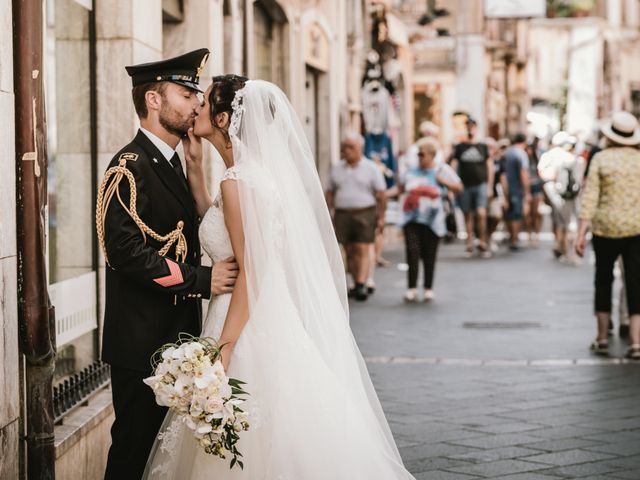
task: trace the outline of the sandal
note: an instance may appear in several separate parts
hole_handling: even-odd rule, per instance
[[[480,252],[482,258],[489,258],[492,256],[492,252],[491,251],[487,246],[486,244],[481,244],[477,247]]]
[[[384,258],[381,257],[376,260],[376,265],[379,267],[383,268],[387,268],[392,266],[392,262],[389,261]]]
[[[606,340],[599,340],[595,339],[590,346],[590,350],[599,355],[608,355],[608,341]],[[640,354],[640,345],[639,347],[639,356]]]
[[[627,352],[626,356],[628,359],[635,360],[640,360],[640,345],[636,344],[630,346]]]

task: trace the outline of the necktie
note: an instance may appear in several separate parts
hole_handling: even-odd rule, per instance
[[[183,171],[180,159],[177,153],[174,153],[173,157],[171,158],[170,162],[173,168],[185,189],[189,190],[188,183]]]

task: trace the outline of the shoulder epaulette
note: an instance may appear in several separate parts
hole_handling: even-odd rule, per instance
[[[139,155],[135,153],[129,152],[125,152],[120,155],[119,160],[131,161],[135,161],[137,160]]]

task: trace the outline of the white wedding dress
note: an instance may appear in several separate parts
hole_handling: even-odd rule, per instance
[[[245,240],[245,266],[249,295],[250,316],[232,352],[228,375],[246,382],[245,389],[251,394],[243,408],[249,413],[250,431],[242,432],[237,447],[243,455],[244,469],[229,469],[229,461],[203,452],[185,426],[170,413],[164,423],[149,460],[144,478],[180,480],[412,480],[412,476],[405,470],[350,330],[339,294],[342,289],[332,281],[324,247],[314,246],[314,236],[308,236],[304,245],[298,244],[306,225],[293,232],[289,217],[297,206],[282,202],[287,187],[277,183],[282,173],[275,175],[262,165],[250,163],[235,151],[236,165],[226,171],[221,181],[235,180],[240,190]],[[224,219],[222,199],[219,193],[214,203],[204,216],[200,228],[200,243],[214,263],[234,255]],[[203,336],[219,339],[232,295],[222,295],[212,298],[203,328]],[[276,103],[270,95],[267,111],[283,111],[289,105]],[[266,83],[250,81],[248,85],[264,87],[271,96],[276,87]],[[304,283],[319,281],[323,291],[313,291]],[[307,251],[308,259],[304,261],[297,250]]]

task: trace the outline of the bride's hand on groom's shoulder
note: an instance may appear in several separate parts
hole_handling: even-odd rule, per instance
[[[199,170],[202,169],[203,163],[203,154],[202,139],[194,134],[194,128],[189,128],[186,136],[182,140],[186,166],[189,171]]]
[[[214,296],[232,292],[236,282],[239,272],[239,268],[237,263],[233,257],[229,257],[223,261],[217,263],[213,266],[211,280],[211,290]]]

